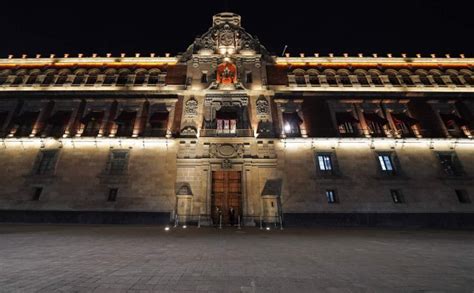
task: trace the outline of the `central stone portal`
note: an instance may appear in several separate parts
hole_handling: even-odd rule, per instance
[[[211,195],[212,199],[211,204],[212,220],[215,225],[219,225],[221,218],[223,225],[237,225],[238,221],[238,217],[242,215],[242,204],[241,181],[241,171],[212,171],[212,193]]]

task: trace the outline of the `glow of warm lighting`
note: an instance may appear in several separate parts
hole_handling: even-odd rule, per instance
[[[166,228],[163,230],[168,231],[171,229],[169,227],[164,227]]]
[[[185,225],[183,225],[182,228],[185,229],[188,227]]]
[[[270,231],[270,227],[266,227],[266,230],[269,231]]]
[[[291,132],[291,127],[289,123],[287,123],[284,125],[284,129],[285,133],[287,133]]]

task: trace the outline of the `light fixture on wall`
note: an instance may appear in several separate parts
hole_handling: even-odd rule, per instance
[[[292,129],[290,124],[289,123],[285,123],[284,128],[285,133],[290,133]]]

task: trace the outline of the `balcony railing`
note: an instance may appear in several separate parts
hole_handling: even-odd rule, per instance
[[[200,136],[207,137],[253,137],[254,133],[252,129],[245,129],[227,130],[207,129],[201,129],[200,134]]]

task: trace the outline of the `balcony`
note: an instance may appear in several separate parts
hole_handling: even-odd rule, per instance
[[[201,129],[200,132],[200,136],[203,137],[253,137],[254,133],[252,129]]]

